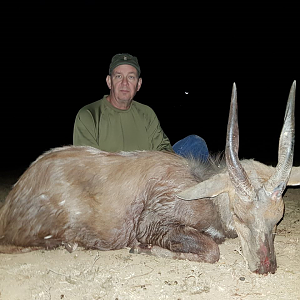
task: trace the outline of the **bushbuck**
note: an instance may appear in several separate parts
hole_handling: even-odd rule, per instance
[[[70,253],[78,245],[90,249],[109,250],[130,247],[133,253],[147,253],[167,257],[213,263],[219,260],[219,244],[226,238],[240,237],[242,250],[251,271],[261,274],[274,273],[277,267],[274,245],[274,232],[277,224],[283,216],[284,206],[282,195],[287,185],[300,185],[300,167],[292,168],[294,139],[294,111],[296,82],[291,87],[280,139],[278,163],[276,167],[271,167],[253,160],[238,160],[239,139],[236,85],[233,85],[226,141],[225,158],[213,159],[205,162],[184,158],[172,153],[153,151],[145,151],[109,153],[87,146],[69,146],[53,149],[37,158],[23,174],[9,193],[0,211],[0,253],[24,252],[42,248],[52,249],[63,244]]]

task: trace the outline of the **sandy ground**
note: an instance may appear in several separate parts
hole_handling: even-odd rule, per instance
[[[238,239],[228,240],[220,246],[221,256],[219,262],[212,264],[173,260],[144,255],[129,254],[129,249],[103,252],[79,249],[70,254],[64,249],[58,249],[50,251],[39,251],[23,254],[12,255],[0,254],[0,299],[16,300],[21,299],[85,299],[111,299],[115,300],[132,299],[207,299],[242,299],[251,300],[268,299],[272,300],[285,299],[300,299],[300,188],[289,188],[285,194],[284,199],[286,207],[284,218],[278,227],[275,243],[278,265],[277,274],[264,276],[251,273],[248,269],[240,251],[240,244]],[[0,177],[0,201],[3,201],[15,180],[18,173],[1,172]]]

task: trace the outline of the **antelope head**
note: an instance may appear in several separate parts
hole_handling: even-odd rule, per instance
[[[296,82],[294,81],[291,88],[287,104],[285,115],[284,122],[279,141],[278,162],[276,168],[264,166],[267,173],[262,176],[250,165],[240,161],[238,156],[239,142],[238,112],[237,105],[237,94],[235,84],[233,85],[227,132],[225,155],[226,160],[227,172],[213,176],[212,178],[205,181],[180,193],[177,197],[187,200],[199,199],[210,197],[214,197],[222,193],[228,193],[231,207],[232,222],[241,241],[242,250],[251,271],[261,274],[274,273],[277,268],[276,257],[274,247],[274,240],[276,225],[282,217],[284,212],[284,205],[282,197],[284,191],[288,183],[292,168],[293,160],[295,128],[295,119],[294,115]]]

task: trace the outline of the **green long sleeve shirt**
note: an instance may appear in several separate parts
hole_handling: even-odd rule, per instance
[[[73,145],[85,145],[92,146],[101,150],[112,152],[140,150],[160,150],[173,151],[172,147],[168,138],[164,133],[161,127],[158,119],[155,113],[150,107],[133,100],[131,106],[128,110],[122,110],[115,108],[107,99],[106,95],[102,99],[87,105],[80,109],[76,117],[74,126],[73,141]]]

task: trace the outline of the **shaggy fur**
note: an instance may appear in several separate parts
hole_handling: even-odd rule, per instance
[[[220,169],[220,160],[213,160],[204,164],[195,160],[188,160],[174,154],[159,152],[125,152],[117,154],[108,153],[89,147],[77,147],[71,146],[51,150],[38,158],[21,177],[10,192],[0,213],[0,244],[5,245],[43,247],[50,249],[63,244],[72,250],[72,245],[77,244],[84,247],[104,250],[117,249],[127,247],[137,247],[139,243],[155,245],[175,252],[193,253],[196,260],[213,262],[219,259],[219,250],[217,244],[227,236],[235,236],[232,225],[229,229],[221,223],[219,204],[209,200],[188,202],[177,199],[176,194],[223,169],[224,163]]]

